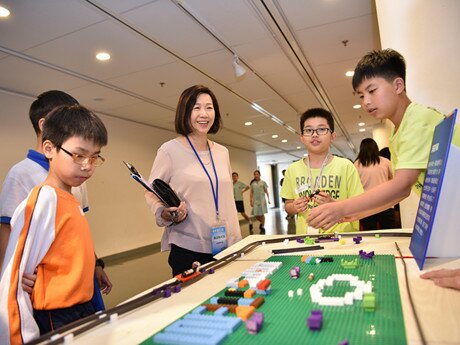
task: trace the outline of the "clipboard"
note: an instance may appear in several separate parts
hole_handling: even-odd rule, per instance
[[[167,183],[160,179],[155,179],[151,184],[146,180],[143,177],[132,164],[123,161],[123,162],[129,170],[132,178],[142,185],[145,189],[155,194],[162,203],[167,207],[179,207],[181,200],[174,191]]]

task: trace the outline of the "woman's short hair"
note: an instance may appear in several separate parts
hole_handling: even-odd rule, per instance
[[[211,97],[213,104],[215,115],[214,123],[212,125],[208,133],[213,134],[217,133],[221,127],[222,121],[218,104],[217,99],[213,93],[208,87],[201,85],[195,85],[183,91],[179,99],[176,110],[175,123],[175,129],[178,134],[187,135],[193,132],[193,130],[190,121],[192,111],[200,94],[207,94]]]

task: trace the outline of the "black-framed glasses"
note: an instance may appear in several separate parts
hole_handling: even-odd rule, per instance
[[[313,135],[315,132],[318,136],[325,135],[329,132],[333,133],[331,132],[333,131],[329,128],[321,128],[323,127],[315,129],[307,128],[303,129],[303,131],[302,135],[309,137],[313,136]]]
[[[97,167],[101,166],[105,161],[103,157],[99,155],[90,157],[74,153],[72,153],[60,146],[55,146],[73,158],[73,160],[76,164],[81,165],[89,164],[94,166]]]

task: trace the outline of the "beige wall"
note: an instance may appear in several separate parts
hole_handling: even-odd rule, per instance
[[[109,132],[109,145],[103,149],[102,154],[107,160],[105,164],[99,168],[88,182],[90,205],[90,211],[88,217],[92,230],[97,254],[101,256],[106,256],[137,248],[160,241],[162,229],[157,227],[144,201],[143,190],[129,175],[127,168],[123,164],[123,160],[130,162],[138,169],[140,173],[148,177],[157,150],[162,143],[175,137],[173,132],[102,115],[100,115]],[[28,149],[35,147],[35,134],[28,118],[28,110],[33,98],[0,91],[0,135],[3,145],[0,145],[0,155],[2,159],[0,170],[0,178],[2,182],[9,168],[14,164],[24,158]],[[255,152],[229,147],[231,162],[233,169],[239,172],[242,181],[248,183],[256,164]],[[250,204],[247,200],[247,211]]]
[[[460,22],[458,18],[460,11],[460,0],[377,0],[376,4],[382,48],[392,48],[398,51],[405,57],[407,64],[407,74],[406,81],[407,91],[410,99],[415,102],[438,108],[441,112],[448,113],[460,106],[460,70],[459,66],[460,42],[458,36],[460,32]],[[401,218],[403,227],[413,227],[419,199],[413,192],[410,197],[401,203]]]

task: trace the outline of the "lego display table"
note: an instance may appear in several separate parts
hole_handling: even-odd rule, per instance
[[[235,260],[220,268],[216,267],[215,273],[206,275],[201,279],[188,286],[184,286],[179,293],[174,293],[168,298],[160,298],[121,315],[112,317],[112,321],[107,321],[73,338],[73,344],[139,344],[191,311],[223,290],[228,281],[240,276],[242,272],[257,263],[265,260],[278,261],[273,257],[272,250],[283,249],[305,248],[305,244],[300,244],[293,240],[288,242],[269,243],[271,239],[285,238],[290,236],[277,235],[273,236],[251,235],[218,255],[218,259],[237,251],[253,242],[260,241],[268,241],[243,255],[239,254]],[[422,344],[407,293],[403,263],[395,245],[396,241],[401,250],[407,267],[407,273],[412,297],[426,341],[430,344],[460,344],[460,291],[436,287],[433,282],[419,279],[420,272],[409,250],[410,237],[389,236],[390,230],[372,232],[355,233],[364,237],[360,243],[355,243],[352,236],[343,237],[345,245],[336,241],[320,243],[325,249],[303,252],[292,252],[285,255],[300,255],[305,254],[316,257],[330,256],[355,255],[361,250],[367,253],[374,251],[376,255],[394,255],[404,321],[406,340],[408,344]],[[441,268],[460,268],[460,259],[428,259],[426,265],[426,270]],[[307,279],[308,273],[303,266],[300,279]],[[373,236],[364,236],[372,234],[386,234],[379,237]],[[248,337],[257,337],[258,335],[248,334]],[[143,294],[152,293],[150,289]],[[286,279],[291,279],[288,272]]]

